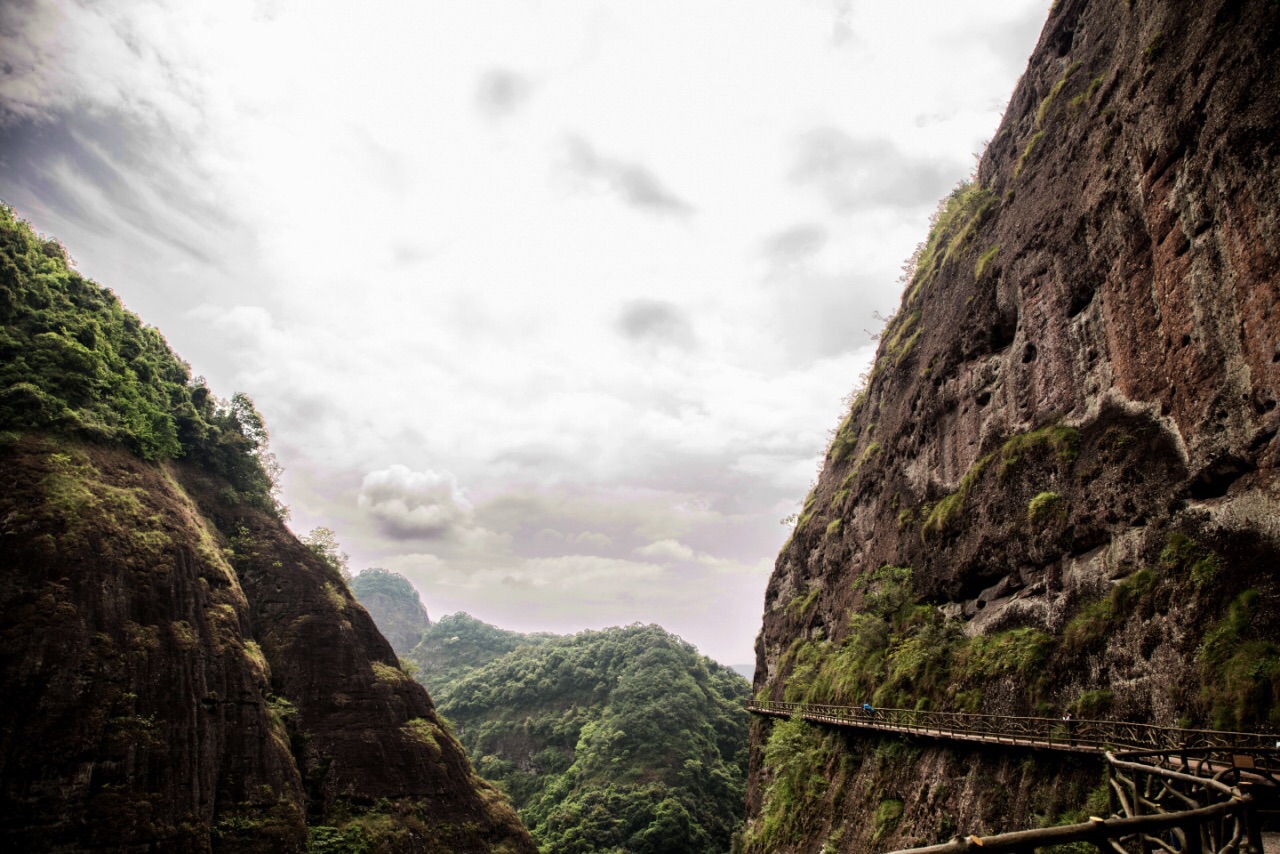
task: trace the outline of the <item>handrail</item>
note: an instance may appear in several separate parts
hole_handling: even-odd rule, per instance
[[[959,854],[978,851],[1031,854],[1040,847],[1077,842],[1090,843],[1100,851],[1124,854],[1135,844],[1143,851],[1194,852],[1198,854],[1263,854],[1252,795],[1241,790],[1240,785],[1280,787],[1280,750],[1277,735],[1165,727],[1127,722],[1087,720],[1066,722],[1059,719],[899,709],[879,709],[869,712],[857,707],[750,700],[744,704],[748,711],[771,716],[797,716],[813,722],[937,738],[998,743],[1051,749],[1102,753],[1107,763],[1112,814],[1109,818],[1091,817],[1087,823],[1011,832],[898,851],[892,854]],[[1238,785],[1228,785],[1223,778],[1233,774]],[[1130,748],[1123,752],[1113,752],[1118,745]]]
[[[1204,854],[1263,854],[1252,796],[1218,781],[1129,760],[1142,757],[1157,758],[1154,752],[1105,753],[1114,800],[1120,801],[1120,813],[1106,819],[1093,817],[1086,823],[1010,832],[897,851],[890,854],[966,854],[974,851],[1028,854],[1041,847],[1079,842],[1091,843],[1102,852],[1127,852],[1124,842],[1136,843],[1144,851],[1200,852]],[[1169,811],[1162,807],[1166,799],[1184,808]],[[1141,802],[1156,812],[1138,814],[1141,793]],[[1133,797],[1125,797],[1125,788]]]
[[[1067,722],[1058,718],[995,715],[976,713],[888,708],[877,708],[871,715],[857,707],[822,704],[748,700],[744,705],[748,711],[777,716],[789,716],[798,713],[805,719],[817,722],[961,740],[992,741],[1075,751],[1101,753],[1111,746],[1164,751],[1175,749],[1220,748],[1224,747],[1267,749],[1280,742],[1280,735],[1168,727],[1132,722],[1084,719]]]

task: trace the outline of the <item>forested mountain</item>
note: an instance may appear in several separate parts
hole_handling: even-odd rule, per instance
[[[1266,0],[1196,2],[1065,0],[1054,3],[1040,41],[972,181],[947,197],[913,265],[900,308],[881,338],[875,365],[828,450],[821,473],[768,585],[755,688],[762,699],[1047,716],[1104,717],[1165,725],[1272,731],[1280,724],[1280,409],[1280,5]],[[880,851],[1082,818],[1102,772],[1100,761],[843,734],[794,721],[754,721],[746,851],[755,852]]]
[[[247,396],[219,401],[169,349],[161,335],[124,309],[113,293],[77,275],[59,243],[39,237],[0,205],[0,576],[0,843],[9,851],[445,852],[532,851],[534,845],[499,792],[475,776],[461,748],[440,721],[426,692],[400,670],[390,647],[351,596],[340,573],[286,529],[275,497],[266,428]]]
[[[440,707],[483,775],[509,794],[542,851],[557,854],[580,852],[725,852],[742,817],[746,758],[747,717],[741,707],[749,686],[738,674],[698,654],[693,647],[652,624],[583,632],[573,636],[526,636],[499,630],[461,614],[434,624],[410,658],[421,665],[419,676],[439,694]],[[439,667],[446,668],[452,681],[445,685]],[[458,660],[472,662],[471,668],[458,667]]]
[[[461,680],[472,672],[522,646],[540,644],[560,637],[550,633],[519,633],[498,628],[462,612],[446,616],[431,625],[421,634],[419,643],[404,657],[418,667],[416,677],[438,702],[444,702]]]
[[[413,585],[402,575],[380,568],[369,568],[350,579],[349,586],[354,596],[369,612],[378,628],[391,644],[396,653],[402,657],[417,645],[422,635],[431,625],[428,613]]]

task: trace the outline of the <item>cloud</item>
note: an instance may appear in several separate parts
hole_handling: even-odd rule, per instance
[[[200,0],[97,4],[64,0],[0,0],[0,185],[8,203],[69,246],[78,263],[158,328],[220,395],[244,389],[267,415],[297,525],[334,527],[359,566],[410,567],[434,615],[456,606],[505,626],[561,629],[649,619],[747,661],[771,560],[787,533],[778,522],[804,493],[841,403],[872,354],[864,331],[898,298],[897,267],[924,234],[927,215],[990,128],[1013,80],[996,78],[1008,23],[1041,20],[1050,0],[998,4],[933,2],[928,11],[867,2],[658,4],[543,4],[460,4],[446,16],[420,5],[373,0],[356,28],[344,4]],[[922,128],[909,124],[915,114],[947,116]],[[940,182],[936,164],[955,165],[955,176]]]
[[[919,157],[904,153],[891,140],[856,138],[837,128],[821,127],[804,134],[798,144],[798,152],[789,176],[796,184],[816,186],[835,211],[844,213],[875,208],[911,208],[934,203],[954,182],[954,176],[963,168],[954,161],[939,157]]]
[[[385,469],[368,473],[364,478],[357,501],[358,507],[374,520],[387,535],[397,539],[419,539],[432,540],[464,535],[474,527],[474,509],[451,473],[417,472],[398,464]]]
[[[610,190],[630,206],[649,213],[672,215],[685,215],[692,212],[692,207],[670,191],[644,166],[599,155],[590,144],[580,137],[571,136],[566,143],[569,171],[590,186],[602,186]]]
[[[604,551],[613,546],[614,542],[613,538],[602,533],[585,531],[574,534],[566,534],[550,528],[544,528],[537,533],[534,539],[541,543],[548,544],[561,549],[568,548],[580,549],[584,547],[596,551]]]
[[[78,224],[109,232],[132,231],[168,255],[179,255],[207,269],[223,265],[217,245],[240,238],[217,205],[196,187],[204,177],[189,164],[184,170],[171,167],[171,157],[180,144],[163,130],[118,117],[115,121],[71,113],[47,116],[38,121],[11,121],[0,125],[0,170],[11,193],[19,185],[43,206],[55,209]]]
[[[628,302],[619,313],[615,325],[618,331],[626,338],[634,342],[673,346],[685,350],[692,349],[696,343],[691,321],[678,307],[671,303],[655,300],[638,299]]]
[[[501,118],[515,112],[526,103],[532,93],[532,86],[529,78],[509,70],[491,69],[480,76],[476,91],[476,102],[481,111],[492,118]]]
[[[664,539],[635,549],[634,553],[640,556],[659,560],[682,561],[691,561],[697,559],[697,554],[694,549],[674,539]]]
[[[825,227],[814,224],[800,224],[777,233],[763,242],[762,251],[766,258],[775,266],[784,267],[806,261],[819,253],[828,242],[829,232]]]

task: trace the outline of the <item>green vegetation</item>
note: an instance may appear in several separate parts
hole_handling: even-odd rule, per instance
[[[1044,130],[1037,130],[1030,138],[1019,158],[1015,168],[1015,178],[1019,176],[1025,167],[1035,149],[1043,137],[1045,132]]]
[[[376,594],[381,594],[396,599],[403,599],[420,603],[420,596],[409,580],[399,573],[394,573],[382,568],[369,568],[356,575],[349,581],[348,585],[354,595],[360,599]]]
[[[1103,716],[1111,706],[1114,698],[1111,691],[1103,689],[1083,691],[1072,705],[1072,710],[1076,717],[1082,719],[1097,719]]]
[[[352,825],[341,829],[330,826],[313,826],[308,829],[308,841],[307,850],[308,854],[365,854],[370,851],[370,838],[361,825]]]
[[[1063,649],[1078,653],[1095,648],[1130,616],[1140,603],[1149,600],[1156,580],[1155,573],[1149,569],[1141,569],[1115,585],[1106,597],[1086,604],[1067,625],[1062,636]]]
[[[1061,497],[1060,493],[1049,491],[1043,491],[1033,497],[1029,503],[1027,513],[1029,522],[1036,524],[1047,521],[1051,516],[1056,516]]]
[[[1160,556],[1160,565],[1165,570],[1186,572],[1196,588],[1203,588],[1213,583],[1218,576],[1221,566],[1221,560],[1216,554],[1181,532],[1174,532],[1169,538]]]
[[[1164,31],[1160,30],[1155,33],[1143,52],[1144,60],[1147,64],[1153,63],[1163,51],[1167,43],[1167,38]]]
[[[1043,448],[1051,450],[1059,461],[1066,464],[1074,462],[1078,454],[1080,435],[1078,428],[1056,424],[1046,426],[1027,433],[1013,436],[1004,443],[1000,452],[1000,476],[1002,480],[1021,460],[1027,454]]]
[[[791,599],[787,604],[787,611],[788,615],[803,617],[813,606],[816,603],[821,592],[821,586],[818,584],[813,584],[807,588],[803,595],[798,595]]]
[[[1019,628],[989,635],[980,635],[972,638],[956,651],[954,661],[955,676],[966,683],[981,684],[1011,673],[1031,674],[1045,663],[1054,646],[1054,638],[1045,632],[1034,628]]]
[[[872,840],[877,841],[893,831],[900,820],[904,810],[904,805],[902,801],[897,799],[886,799],[881,801],[873,817],[875,828]]]
[[[430,626],[429,617],[418,593],[411,582],[404,576],[381,568],[369,568],[348,580],[348,588],[374,620],[380,631],[400,657],[402,665],[418,669],[408,658],[409,654],[420,642],[423,634]]]
[[[432,697],[439,705],[449,698],[455,685],[466,676],[522,646],[542,644],[559,637],[551,634],[523,634],[500,629],[460,612],[443,618],[427,627],[421,636],[421,641],[401,660],[417,666],[415,678],[425,686]],[[365,575],[361,573],[356,582]]]
[[[903,321],[897,325],[894,335],[890,338],[885,347],[884,352],[894,359],[895,366],[901,365],[912,350],[922,334],[922,330],[919,326],[920,312],[916,310],[907,315]]]
[[[1245,590],[1229,605],[1226,616],[1206,633],[1200,652],[1202,687],[1202,699],[1209,707],[1212,726],[1223,729],[1240,729],[1256,721],[1263,721],[1272,726],[1280,724],[1280,645],[1271,639],[1271,622],[1260,613],[1264,601],[1257,590]]]
[[[1021,172],[1029,160],[1031,155],[1045,134],[1044,124],[1058,96],[1071,77],[1079,69],[1081,62],[1075,61],[1064,72],[1063,76],[1055,83],[1038,107],[1035,118],[1035,132],[1029,140],[1023,151],[1015,168],[1015,177],[1019,176]]]
[[[453,722],[479,773],[506,792],[544,852],[633,851],[721,852],[728,849],[732,832],[742,821],[746,764],[747,715],[740,705],[750,689],[743,677],[701,656],[692,647],[656,626],[635,625],[520,645],[461,676],[438,701],[441,712]],[[482,640],[486,633],[469,617],[462,622],[445,617],[431,631],[449,621]],[[488,639],[502,645],[522,637],[492,630]],[[473,643],[469,652],[478,660],[488,654]]]
[[[840,642],[798,639],[778,665],[785,681],[785,701],[858,705],[869,700],[875,706],[980,711],[983,691],[990,682],[1011,675],[1031,682],[1030,701],[1049,690],[1041,677],[1045,665],[1057,648],[1052,636],[1038,629],[1024,627],[966,638],[959,621],[945,617],[937,607],[917,602],[910,568],[884,566],[865,580],[860,609],[849,614],[848,632]]]
[[[998,254],[1000,249],[999,245],[994,245],[980,256],[975,265],[975,279],[981,279],[989,265],[994,261]]]
[[[1074,113],[1079,111],[1087,103],[1091,100],[1103,84],[1105,80],[1105,75],[1099,75],[1093,79],[1087,89],[1073,97],[1069,103],[1070,110]]]
[[[973,182],[963,182],[941,204],[931,226],[929,234],[923,246],[908,265],[910,285],[903,305],[913,304],[923,290],[937,276],[945,262],[966,249],[978,229],[999,204],[991,191]],[[904,352],[910,347],[903,341],[892,355],[900,364]],[[882,353],[890,352],[882,348]]]
[[[65,249],[57,241],[41,238],[7,206],[0,204],[0,430],[46,432],[106,444],[120,444],[145,460],[186,458],[229,482],[233,499],[247,501],[278,514],[284,512],[273,497],[278,468],[268,449],[268,434],[260,415],[247,395],[236,394],[229,400],[219,400],[168,347],[160,332],[145,326],[110,292],[72,271]]]
[[[956,491],[939,500],[928,513],[922,527],[922,535],[940,534],[954,517],[962,511],[969,492],[992,460],[993,455],[989,454],[978,459],[963,476]]]
[[[350,583],[352,577],[349,567],[349,556],[342,551],[335,532],[331,529],[324,527],[317,527],[298,539],[306,546],[323,562],[346,582]]]
[[[1064,425],[1055,424],[1010,437],[998,451],[979,457],[962,477],[957,489],[932,505],[920,508],[923,521],[921,533],[924,538],[942,534],[964,509],[970,492],[981,478],[988,467],[999,456],[999,475],[1002,480],[1028,455],[1045,449],[1050,450],[1061,464],[1071,465],[1078,454],[1080,435],[1076,428]],[[916,517],[914,513],[900,511],[898,517],[900,527]],[[1041,501],[1040,509],[1047,512],[1049,499],[1038,496],[1032,502]],[[1031,520],[1039,522],[1040,516]]]
[[[1038,107],[1035,119],[1035,125],[1037,129],[1042,127],[1054,102],[1073,74],[1082,66],[1080,60],[1069,65],[1062,76],[1054,85]]]
[[[764,766],[770,778],[758,819],[745,837],[746,845],[755,850],[774,851],[800,841],[812,833],[825,810],[820,807],[829,785],[829,766],[840,752],[839,736],[831,729],[812,725],[797,717],[774,723],[764,750]]]

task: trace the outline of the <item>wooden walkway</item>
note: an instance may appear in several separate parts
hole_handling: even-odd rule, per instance
[[[983,837],[972,835],[942,844],[900,851],[892,854],[961,854],[980,851],[1032,854],[1043,848],[1083,842],[1106,854],[1165,852],[1172,854],[1264,854],[1257,795],[1273,801],[1280,786],[1280,735],[1162,727],[1125,722],[1004,716],[881,708],[869,713],[857,707],[748,700],[745,706],[750,713],[775,717],[797,717],[814,723],[915,737],[1098,755],[1107,763],[1112,815],[1076,825],[1007,832]]]
[[[858,707],[749,700],[744,707],[754,714],[788,718],[794,716],[816,723],[930,738],[991,744],[1001,744],[1100,755],[1110,749],[1173,750],[1192,748],[1218,748],[1263,749],[1274,748],[1280,740],[1280,735],[1165,727],[1121,721],[1079,720],[1068,722],[1058,718],[1025,717],[887,708],[869,714]]]

